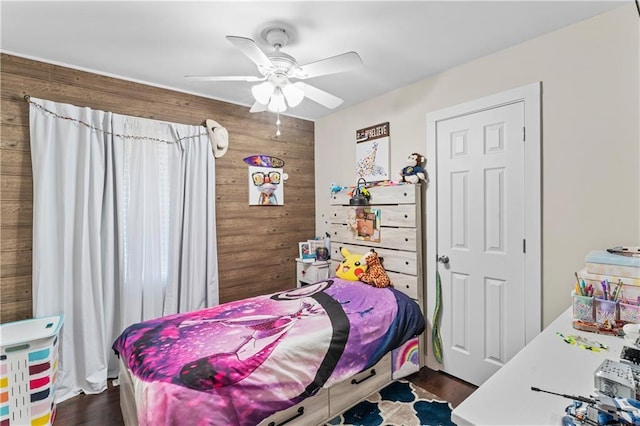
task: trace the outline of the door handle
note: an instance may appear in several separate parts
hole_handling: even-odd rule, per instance
[[[444,264],[448,264],[449,262],[449,257],[445,255],[442,255],[438,257],[437,261],[440,263]]]

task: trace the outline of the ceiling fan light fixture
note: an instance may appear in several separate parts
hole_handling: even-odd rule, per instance
[[[251,89],[252,93],[256,101],[264,105],[269,104],[270,99],[274,91],[274,87],[269,81],[265,81],[265,82],[255,85]]]
[[[286,106],[285,98],[282,91],[279,87],[276,87],[271,96],[268,106],[268,110],[272,112],[276,112],[278,113],[286,111],[287,107]]]
[[[347,71],[357,66],[362,65],[362,61],[357,53],[349,52],[308,63],[304,65],[299,65],[295,58],[280,50],[296,39],[295,30],[280,24],[275,24],[262,30],[261,37],[272,47],[272,51],[267,53],[252,39],[240,36],[227,35],[226,39],[256,65],[261,76],[188,76],[196,79],[206,81],[243,81],[252,83],[251,91],[255,100],[250,109],[250,113],[268,111],[278,114],[276,137],[280,135],[280,126],[279,115],[288,109],[297,107],[306,98],[327,108],[333,109],[342,104],[343,100],[323,90],[300,81],[292,83],[291,79],[305,79]]]
[[[294,84],[287,84],[281,89],[285,97],[289,107],[295,107],[301,103],[304,97],[304,91],[302,90]]]

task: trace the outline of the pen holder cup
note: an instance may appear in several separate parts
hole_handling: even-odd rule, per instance
[[[573,295],[573,315],[574,319],[581,320],[587,322],[594,322],[595,320],[594,297],[591,296]]]
[[[610,300],[601,299],[597,298],[599,299],[595,299],[596,323],[603,325],[608,325],[613,326],[618,318],[618,302]]]
[[[620,320],[625,321],[623,322],[629,323],[640,324],[640,306],[631,304],[623,303],[621,302],[619,305],[619,312]]]

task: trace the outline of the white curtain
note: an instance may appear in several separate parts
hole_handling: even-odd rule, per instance
[[[107,377],[117,377],[118,363],[110,345],[125,327],[135,322],[179,312],[191,311],[218,304],[218,276],[215,225],[215,164],[205,127],[181,125],[137,118],[31,98],[30,125],[34,199],[33,250],[33,303],[34,317],[64,314],[60,343],[60,369],[58,377],[56,400],[60,402],[81,392],[96,393],[106,389]]]

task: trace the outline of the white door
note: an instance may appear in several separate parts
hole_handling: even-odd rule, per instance
[[[473,384],[480,385],[503,365],[525,345],[525,323],[526,301],[525,297],[524,196],[524,101],[506,105],[438,122],[436,126],[437,160],[438,269],[442,285],[442,306],[441,329],[444,370]]]

